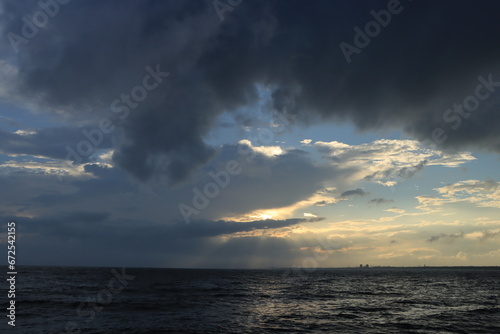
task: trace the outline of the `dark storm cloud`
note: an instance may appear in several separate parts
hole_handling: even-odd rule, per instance
[[[208,173],[220,173],[225,170],[226,162],[232,160],[236,160],[241,168],[241,173],[231,177],[228,186],[221,190],[218,196],[211,200],[208,206],[203,210],[198,218],[216,219],[233,215],[237,215],[259,209],[267,209],[285,207],[307,199],[315,193],[324,189],[324,183],[328,180],[341,180],[356,172],[352,167],[339,170],[335,168],[316,165],[308,155],[299,150],[286,151],[281,155],[270,157],[258,153],[245,155],[239,153],[237,149],[247,146],[224,145],[218,152],[210,164],[200,170],[196,177],[195,182],[184,184],[187,192],[183,192],[177,196],[177,203],[184,203],[193,207],[194,188],[203,192],[204,186],[214,180]]]
[[[321,218],[254,221],[245,223],[226,221],[196,221],[189,225],[182,223],[170,225],[161,225],[145,220],[139,221],[128,219],[113,220],[106,212],[77,212],[69,214],[55,215],[40,218],[31,218],[11,216],[0,216],[1,221],[16,221],[19,244],[24,245],[22,261],[27,264],[43,262],[49,264],[71,263],[73,265],[107,265],[119,263],[131,263],[156,266],[160,265],[179,266],[193,255],[208,251],[214,251],[214,245],[221,244],[214,237],[249,231],[281,228],[303,223],[313,223],[321,220]],[[254,252],[257,240],[254,242],[241,244],[237,251],[246,257]],[[207,258],[205,262],[211,264],[211,259]],[[52,247],[45,247],[48,243]],[[146,256],[140,261],[141,256]],[[82,252],[85,256],[81,257]]]
[[[89,237],[100,235],[104,236],[109,234],[114,229],[123,231],[114,233],[121,234],[126,231],[130,232],[130,235],[140,235],[145,238],[147,234],[152,234],[158,233],[169,238],[200,238],[213,237],[257,230],[270,229],[277,229],[291,226],[303,223],[312,223],[322,221],[324,218],[274,220],[272,219],[246,222],[197,220],[188,225],[182,222],[166,225],[161,225],[148,223],[142,224],[132,223],[125,220],[121,222],[110,219],[110,215],[105,212],[76,212],[67,214],[40,218],[12,217],[8,218],[4,217],[5,221],[12,220],[16,220],[23,223],[26,227],[26,233],[52,234],[63,238],[68,237],[85,239]]]
[[[307,199],[324,188],[324,182],[344,178],[357,171],[352,169],[338,169],[315,165],[308,155],[295,150],[271,158],[257,152],[249,162],[250,155],[239,154],[237,145],[225,145],[216,154],[209,164],[197,171],[190,181],[173,187],[166,187],[163,179],[157,179],[147,186],[131,181],[125,170],[97,164],[86,164],[83,168],[83,173],[75,175],[64,175],[62,182],[54,174],[38,173],[19,167],[16,172],[0,173],[0,183],[7,191],[0,194],[0,211],[4,206],[8,212],[21,212],[29,216],[50,216],[56,212],[60,215],[78,211],[97,211],[112,212],[115,219],[143,219],[169,225],[184,218],[178,208],[181,203],[191,206],[197,190],[203,192],[206,185],[215,181],[211,175],[219,175],[224,172],[228,160],[236,160],[242,169],[240,174],[231,176],[226,187],[220,190],[218,196],[211,198],[206,207],[198,213],[191,216],[189,220],[218,220],[222,217],[238,216],[259,209],[286,207]]]
[[[90,173],[95,177],[65,176],[63,182],[59,182],[54,174],[35,174],[25,171],[9,174],[0,173],[0,183],[5,191],[0,193],[0,220],[5,221],[15,219],[23,246],[23,263],[90,265],[110,266],[115,264],[154,266],[225,266],[242,267],[261,244],[266,243],[277,252],[285,252],[289,249],[285,241],[254,238],[247,239],[238,251],[238,260],[230,265],[234,254],[224,254],[201,263],[188,263],[191,258],[199,259],[199,254],[213,254],[223,242],[217,236],[230,236],[235,233],[279,229],[301,224],[313,223],[320,219],[259,220],[242,223],[219,219],[225,215],[246,213],[254,209],[290,205],[322,188],[321,182],[336,174],[326,169],[316,167],[301,154],[290,153],[274,158],[257,155],[243,170],[200,215],[193,217],[190,224],[186,225],[179,214],[177,206],[181,200],[191,201],[193,195],[192,186],[202,189],[207,180],[207,170],[200,170],[192,181],[174,188],[161,186],[157,189],[127,181],[128,175],[120,169],[90,164],[84,166],[85,172]],[[245,157],[238,154],[235,146],[225,146],[222,153],[213,159],[209,168],[216,172],[222,170],[215,164],[223,163],[232,158],[241,158],[241,164],[245,164]]]
[[[265,220],[246,222],[245,223],[228,221],[196,221],[188,225],[184,224],[179,225],[179,228],[189,237],[209,237],[228,234],[233,234],[239,232],[247,232],[256,230],[280,228],[296,225],[300,223],[304,223],[317,222],[323,220],[324,218],[301,219],[293,218],[295,219],[277,220],[270,219]]]
[[[340,197],[344,197],[359,196],[364,196],[369,194],[362,189],[358,188],[357,189],[351,190],[346,191],[340,194]]]
[[[39,108],[61,111],[75,121],[104,117],[113,112],[122,117],[120,125],[122,131],[113,134],[121,139],[114,160],[138,179],[146,180],[166,165],[165,172],[173,182],[184,179],[197,167],[211,156],[212,150],[203,143],[202,136],[208,132],[216,114],[221,111],[215,99],[210,99],[210,89],[205,89],[202,70],[195,65],[208,46],[220,23],[209,2],[158,2],[73,1],[62,7],[57,15],[25,45],[20,45],[16,60],[19,71],[11,99],[28,98],[38,104]],[[3,26],[5,32],[22,32],[22,17],[39,9],[36,1],[22,2],[6,1],[4,5]],[[145,75],[153,76],[145,82],[154,85],[154,75],[147,69],[148,65],[159,78],[156,88],[147,92],[147,98],[142,101],[131,99],[133,87],[144,85]],[[169,72],[176,84],[171,83],[163,74]]]
[[[500,33],[497,28],[499,4],[495,2],[453,1],[400,1],[401,11],[357,54],[352,54],[352,62],[348,64],[339,46],[341,42],[354,43],[356,25],[363,31],[366,24],[374,19],[370,11],[387,10],[387,1],[355,2],[326,1],[246,1],[226,14],[222,24],[210,1],[193,2],[175,1],[73,1],[61,8],[59,13],[25,45],[21,45],[17,56],[4,50],[1,55],[8,60],[15,58],[19,71],[10,93],[13,98],[34,100],[41,108],[62,110],[76,120],[94,117],[88,115],[108,110],[112,102],[142,82],[147,65],[172,74],[137,106],[123,122],[114,158],[117,163],[137,178],[144,181],[157,173],[166,173],[173,182],[184,180],[213,156],[213,151],[203,141],[219,113],[254,103],[259,98],[254,85],[260,84],[272,89],[273,105],[279,110],[286,106],[299,122],[314,122],[318,119],[350,120],[361,129],[398,127],[422,140],[432,138],[433,130],[441,127],[447,137],[440,145],[445,148],[458,149],[473,146],[500,152],[498,88],[495,83],[500,81]],[[21,33],[22,17],[38,9],[37,1],[12,1],[3,1],[2,31]],[[454,121],[445,122],[443,114],[455,104],[464,104],[482,82],[481,94],[491,93],[472,114],[453,112]],[[10,45],[5,35],[3,45]],[[487,87],[483,80],[494,82]]]

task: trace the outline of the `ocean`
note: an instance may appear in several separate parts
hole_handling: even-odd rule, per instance
[[[1,333],[285,333],[500,333],[500,267],[452,268],[405,268],[289,269],[243,270],[109,268],[19,266],[16,281],[16,327],[7,325],[8,318],[4,317]],[[2,308],[6,315],[7,299],[2,297]],[[2,293],[6,295],[7,284],[2,280]]]

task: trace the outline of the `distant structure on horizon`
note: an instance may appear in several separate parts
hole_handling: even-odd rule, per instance
[[[364,268],[362,267],[367,268],[369,268],[369,264],[366,264],[364,267],[363,264],[360,264],[359,268]]]

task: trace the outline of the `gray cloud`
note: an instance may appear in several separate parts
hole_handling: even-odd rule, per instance
[[[65,147],[70,146],[75,152],[79,142],[88,140],[81,131],[92,131],[91,127],[70,128],[70,127],[55,127],[53,128],[45,128],[39,129],[35,134],[26,134],[22,135],[5,131],[0,128],[0,152],[6,154],[41,156],[49,158],[73,160],[73,157]],[[105,149],[111,147],[111,141],[109,137],[103,136],[98,146],[95,146],[96,149]],[[89,155],[78,155],[81,162],[89,162]]]
[[[215,181],[209,174],[223,173],[228,160],[236,160],[242,169],[241,174],[232,176],[227,186],[198,214],[191,217],[192,220],[218,220],[222,217],[245,214],[254,210],[289,206],[306,199],[324,188],[324,182],[343,178],[354,171],[348,169],[340,170],[314,164],[309,156],[294,150],[275,157],[270,157],[257,153],[251,161],[247,161],[248,156],[239,153],[236,145],[224,145],[214,156],[210,163],[195,173],[190,181],[173,187],[168,187],[165,180],[158,178],[150,185],[145,186],[131,180],[123,169],[95,164],[86,164],[83,169],[86,175],[65,175],[62,183],[54,174],[46,174],[42,171],[36,175],[29,169],[18,168],[15,173],[2,170],[0,174],[0,183],[10,191],[0,194],[0,210],[14,213],[16,209],[30,216],[50,216],[57,212],[62,215],[77,211],[100,211],[112,213],[114,219],[134,219],[138,222],[142,219],[170,225],[183,219],[177,205],[183,203],[192,206],[195,190],[204,191],[205,185]]]
[[[483,235],[480,237],[480,241],[488,241],[486,240],[497,238],[495,237],[500,236],[500,232],[497,232],[483,231]]]
[[[454,234],[446,234],[442,233],[442,234],[434,236],[433,236],[426,241],[431,242],[435,242],[441,240],[445,240],[451,242],[452,242],[457,239],[460,239],[464,237],[464,233]]]
[[[398,167],[390,168],[380,171],[374,172],[373,174],[367,175],[364,179],[368,181],[373,180],[379,178],[387,178],[394,175],[399,177],[406,178],[410,178],[414,176],[418,172],[423,169],[428,162],[427,160],[424,160],[413,166],[409,167]]]
[[[358,188],[357,189],[351,190],[346,191],[340,194],[340,197],[344,197],[359,196],[364,196],[369,194],[362,189]]]
[[[380,198],[374,198],[376,199],[372,199],[371,198],[370,203],[381,204],[386,204],[394,202],[394,201],[390,199]]]
[[[2,221],[16,221],[18,235],[20,235],[20,243],[24,244],[22,260],[24,264],[43,263],[47,264],[98,265],[137,264],[157,266],[167,262],[171,266],[186,266],[191,256],[209,251],[216,252],[221,243],[216,237],[241,232],[270,229],[277,229],[304,223],[315,223],[323,218],[252,221],[245,223],[226,221],[196,221],[189,225],[182,223],[167,225],[144,220],[140,221],[127,219],[114,220],[106,212],[77,212],[69,214],[46,216],[42,218],[31,218],[11,216],[1,216]],[[245,260],[249,260],[249,255],[255,252],[255,244],[262,239],[250,238],[245,242],[235,241],[225,244],[224,247],[230,247],[236,243],[238,251]],[[283,255],[287,255],[284,250],[289,246],[273,238],[277,253],[283,248]],[[214,266],[215,262],[220,260],[207,258],[205,263],[197,266]],[[231,261],[227,254],[220,254],[220,258]],[[245,266],[243,262],[232,266],[239,267]],[[143,261],[139,261],[143,254],[147,254]],[[45,247],[48,242],[52,247]],[[232,265],[226,263],[227,268]]]
[[[245,232],[264,229],[271,229],[292,226],[301,223],[308,223],[321,221],[325,218],[296,219],[276,220],[270,219],[266,220],[254,221],[242,223],[241,222],[221,221],[196,221],[188,225],[182,224],[178,225],[179,229],[189,237],[210,237],[228,234],[233,234],[239,232]]]
[[[211,201],[209,206],[202,213],[206,219],[217,219],[222,216],[235,215],[252,211],[258,209],[267,209],[288,206],[308,198],[318,191],[323,190],[325,181],[339,180],[355,171],[351,169],[338,169],[316,165],[309,156],[297,150],[287,151],[282,155],[270,157],[257,153],[254,158],[248,161],[250,155],[243,155],[238,152],[238,146],[232,145],[224,145],[208,166],[200,170],[197,175],[195,183],[187,183],[185,186],[188,191],[178,196],[178,202],[191,203],[194,195],[193,191],[195,187],[201,190],[208,183],[214,181],[207,173],[218,173],[224,170],[227,161],[234,160],[238,162],[242,169],[240,174],[232,177],[229,184],[219,195]]]
[[[455,131],[443,118],[443,113],[455,103],[461,103],[476,90],[478,76],[492,74],[493,81],[500,81],[499,48],[496,26],[499,6],[496,2],[463,2],[459,7],[452,1],[400,2],[404,9],[348,64],[338,46],[341,41],[353,43],[355,25],[361,27],[373,19],[369,11],[386,9],[386,1],[360,3],[321,1],[260,1],[244,2],[221,23],[209,0],[194,2],[170,2],[148,1],[117,3],[113,1],[73,1],[61,8],[60,13],[16,54],[5,48],[0,55],[19,69],[8,88],[9,98],[15,101],[28,101],[38,109],[58,111],[75,122],[98,120],[103,113],[108,113],[112,102],[142,82],[146,66],[156,66],[172,74],[133,110],[114,135],[116,142],[115,162],[140,181],[147,181],[157,174],[166,174],[173,184],[185,180],[211,159],[214,153],[203,141],[220,113],[255,104],[258,99],[256,83],[272,89],[273,106],[280,110],[284,105],[297,116],[296,121],[308,124],[322,120],[351,120],[359,129],[399,128],[421,140],[429,138],[436,127],[443,128],[449,138],[439,146],[452,150],[474,147],[500,152],[498,96],[496,91]],[[38,9],[37,1],[11,1],[3,1],[2,31],[21,33],[22,17]],[[4,34],[4,45],[11,44]]]

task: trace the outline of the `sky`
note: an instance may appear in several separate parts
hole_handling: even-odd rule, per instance
[[[388,1],[210,0],[204,1],[0,0],[0,200],[1,244],[6,247],[7,222],[16,221],[17,264],[45,265],[207,268],[353,267],[368,263],[372,266],[491,266],[500,264],[500,52],[499,3],[492,1]]]

